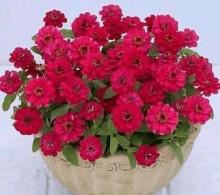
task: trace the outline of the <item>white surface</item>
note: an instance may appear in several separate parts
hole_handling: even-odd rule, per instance
[[[30,39],[43,24],[42,19],[46,11],[56,8],[64,12],[68,19],[68,23],[64,27],[69,29],[73,18],[86,11],[97,14],[102,5],[113,3],[119,4],[123,9],[125,15],[137,15],[142,18],[150,14],[169,13],[179,21],[181,29],[188,27],[196,29],[200,37],[199,46],[197,50],[200,54],[209,58],[212,63],[220,65],[220,28],[218,20],[220,18],[219,5],[219,0],[186,0],[182,1],[162,0],[147,1],[143,0],[75,0],[70,1],[64,0],[0,0],[0,75],[2,75],[6,69],[12,69],[8,62],[9,54],[16,46],[29,47],[34,44]],[[30,136],[23,136],[16,132],[12,126],[13,121],[10,118],[12,110],[6,112],[0,111],[0,130],[1,134],[0,139],[0,195],[72,195],[54,179],[38,153],[32,155],[31,148],[33,138]],[[220,195],[220,151],[219,147],[220,133],[220,106],[219,95],[216,95],[211,98],[211,103],[215,111],[215,116],[214,120],[210,120],[203,128],[196,142],[190,157],[177,177],[165,188],[159,191],[157,195]],[[220,66],[214,66],[215,73],[220,79]],[[4,94],[0,92],[0,102],[3,102]]]

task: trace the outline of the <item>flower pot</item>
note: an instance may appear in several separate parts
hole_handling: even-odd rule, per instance
[[[160,156],[156,163],[150,167],[144,167],[136,165],[136,168],[131,168],[127,156],[123,153],[118,153],[113,156],[104,157],[99,159],[94,163],[90,163],[79,158],[79,166],[75,166],[66,161],[61,152],[56,158],[43,156],[44,160],[52,172],[55,178],[66,187],[75,195],[151,195],[161,188],[168,184],[175,175],[179,172],[182,167],[168,144],[163,146],[159,146],[159,150]],[[184,163],[187,159],[193,146],[194,142],[200,131],[200,126],[195,126],[190,128],[190,135],[186,143],[182,148],[182,152],[184,157]]]

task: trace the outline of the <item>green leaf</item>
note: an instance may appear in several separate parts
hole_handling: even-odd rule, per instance
[[[127,150],[128,153],[133,153],[137,151],[138,149],[138,147],[129,147]]]
[[[189,134],[189,129],[190,125],[189,127],[188,123],[181,123],[177,126],[177,130],[175,130],[174,134],[175,132],[175,137],[182,138],[188,138]]]
[[[111,155],[114,155],[116,153],[118,146],[118,141],[115,137],[111,137],[110,140],[110,151]]]
[[[178,146],[173,142],[169,142],[169,144],[172,150],[175,154],[177,156],[178,160],[181,165],[183,164],[183,155],[181,150],[179,146]]]
[[[61,31],[65,38],[69,38],[74,39],[74,34],[72,30],[64,29],[61,30]]]
[[[108,136],[105,136],[103,135],[99,137],[101,140],[103,147],[103,152],[104,154],[106,149]]]
[[[34,42],[36,39],[36,35],[35,35],[31,38]]]
[[[43,54],[38,50],[36,46],[32,46],[31,49],[34,53],[41,55]]]
[[[157,57],[159,53],[157,50],[156,46],[154,43],[152,49],[150,49],[149,54],[149,56],[153,57]]]
[[[25,72],[23,71],[19,71],[18,73],[23,83],[25,83],[27,77],[26,76]]]
[[[66,104],[62,105],[63,106],[57,108],[51,112],[51,120],[52,122],[55,118],[60,117],[68,113],[70,106],[69,104]]]
[[[117,95],[112,89],[110,86],[106,91],[103,96],[104,97],[102,98],[109,99],[115,96],[116,95]]]
[[[46,119],[41,130],[42,133],[44,134],[48,133],[52,131],[52,129],[48,120],[49,119]]]
[[[214,119],[214,112],[212,110],[211,115],[211,117],[209,118]]]
[[[114,127],[113,123],[111,119],[108,119],[107,123],[107,127],[109,134],[109,135],[113,135],[117,134],[117,130],[115,126]]]
[[[135,84],[135,91],[139,91],[140,88],[142,84],[141,82],[137,81]]]
[[[195,76],[191,75],[193,76],[189,76],[188,79],[188,83],[191,84],[195,81]]]
[[[138,132],[142,132],[143,133],[150,132],[150,131],[146,124],[144,122],[141,127],[136,131]]]
[[[6,95],[5,97],[2,105],[3,111],[8,111],[10,107],[11,103],[12,104],[16,98],[17,94],[12,94],[14,95]]]
[[[94,124],[97,126],[100,126],[102,124],[104,116],[104,113],[101,113],[99,117],[95,122],[94,120]]]
[[[122,147],[122,148],[127,149],[129,147],[130,143],[130,141],[124,136],[118,134],[116,137],[119,143]]]
[[[65,145],[63,149],[63,154],[68,161],[72,164],[76,166],[78,165],[78,158],[76,148],[72,147],[74,146],[69,145]]]
[[[129,152],[127,152],[127,154],[130,164],[130,165],[133,169],[136,165],[136,162],[134,156],[134,154]]]
[[[200,55],[198,53],[190,49],[186,48],[185,48],[183,49],[179,52],[180,57],[181,56],[183,56],[186,55],[184,56],[194,55],[198,57]]]
[[[172,94],[174,99],[175,100],[182,99],[185,95],[186,97],[186,89],[184,88],[178,92]]]
[[[186,95],[189,96],[195,94],[196,90],[194,86],[188,83],[185,85],[186,93]]]
[[[40,143],[41,139],[39,138],[35,138],[33,142],[32,149],[33,153],[34,153],[39,150],[40,146]]]
[[[95,88],[97,89],[102,87],[106,87],[106,86],[102,81],[98,80],[93,80],[92,83],[93,83]]]
[[[133,135],[130,140],[130,141],[133,145],[138,146],[142,144],[142,139],[137,136],[138,135]]]
[[[155,139],[162,140],[168,140],[172,138],[173,138],[174,134],[173,136],[173,132],[172,134],[161,136],[159,136]]]
[[[114,48],[115,44],[115,43],[116,42],[112,41],[110,42],[109,42],[107,46],[103,47],[101,51],[103,54],[107,54],[107,51],[112,48]]]
[[[188,138],[178,138],[178,142],[180,147],[183,147],[185,144]]]
[[[181,115],[179,115],[179,122],[188,122],[188,119]]]

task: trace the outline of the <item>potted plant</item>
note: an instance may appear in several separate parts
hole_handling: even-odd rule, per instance
[[[23,135],[35,135],[32,148],[35,153],[39,148],[43,158],[57,179],[70,190],[74,193],[83,195],[124,194],[131,195],[152,194],[165,185],[177,174],[190,153],[201,126],[213,116],[213,111],[206,97],[218,93],[220,85],[212,70],[212,66],[208,59],[201,56],[189,48],[197,46],[198,36],[194,30],[185,29],[181,32],[178,28],[178,22],[169,15],[151,15],[142,21],[137,17],[123,16],[121,8],[116,5],[103,6],[100,12],[102,23],[97,22],[97,16],[93,15],[88,12],[81,14],[72,23],[72,30],[60,29],[67,20],[64,14],[57,10],[48,11],[44,19],[45,24],[32,39],[36,45],[30,48],[35,53],[42,56],[43,63],[36,62],[30,50],[18,47],[11,53],[10,60],[19,71],[7,71],[0,79],[0,90],[7,94],[3,103],[3,110],[7,111],[12,103],[17,97],[20,101],[20,105],[14,107],[13,119],[15,129]]]

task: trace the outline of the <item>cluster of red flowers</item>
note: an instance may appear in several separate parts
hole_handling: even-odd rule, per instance
[[[41,149],[44,154],[56,156],[65,144],[79,143],[79,151],[82,158],[91,162],[101,157],[104,152],[102,144],[98,135],[84,136],[88,126],[96,122],[103,113],[105,117],[111,113],[113,124],[121,135],[134,133],[145,123],[152,133],[161,136],[173,133],[179,123],[179,116],[185,117],[191,125],[198,124],[203,124],[211,117],[212,109],[207,98],[201,97],[219,93],[220,85],[218,79],[213,75],[212,66],[206,58],[194,54],[190,55],[179,54],[187,47],[196,47],[199,38],[194,30],[187,29],[179,31],[177,21],[169,15],[151,15],[143,22],[137,17],[123,17],[121,8],[116,5],[109,5],[103,7],[100,13],[103,26],[97,21],[97,17],[87,12],[78,16],[72,23],[73,40],[66,38],[64,33],[59,29],[67,20],[61,11],[54,10],[47,13],[44,19],[45,26],[41,28],[35,37],[36,50],[41,54],[45,64],[36,64],[34,57],[28,49],[16,48],[11,54],[10,60],[16,68],[21,68],[27,78],[24,82],[16,71],[6,71],[5,75],[0,78],[0,90],[8,94],[24,93],[23,100],[27,104],[19,107],[14,116],[15,122],[14,126],[21,134],[28,135],[39,133],[45,120],[40,111],[50,109],[54,106],[60,107],[64,104],[70,104],[69,112],[51,122],[52,132],[42,135],[41,142]],[[140,145],[135,155],[137,163],[148,166],[156,162],[159,155],[156,146]],[[184,96],[171,102],[168,101],[168,96],[185,91],[187,84],[196,90],[188,96]],[[97,87],[94,82],[102,83],[102,87]],[[111,91],[111,98],[104,97]],[[82,107],[77,111],[70,108]]]

